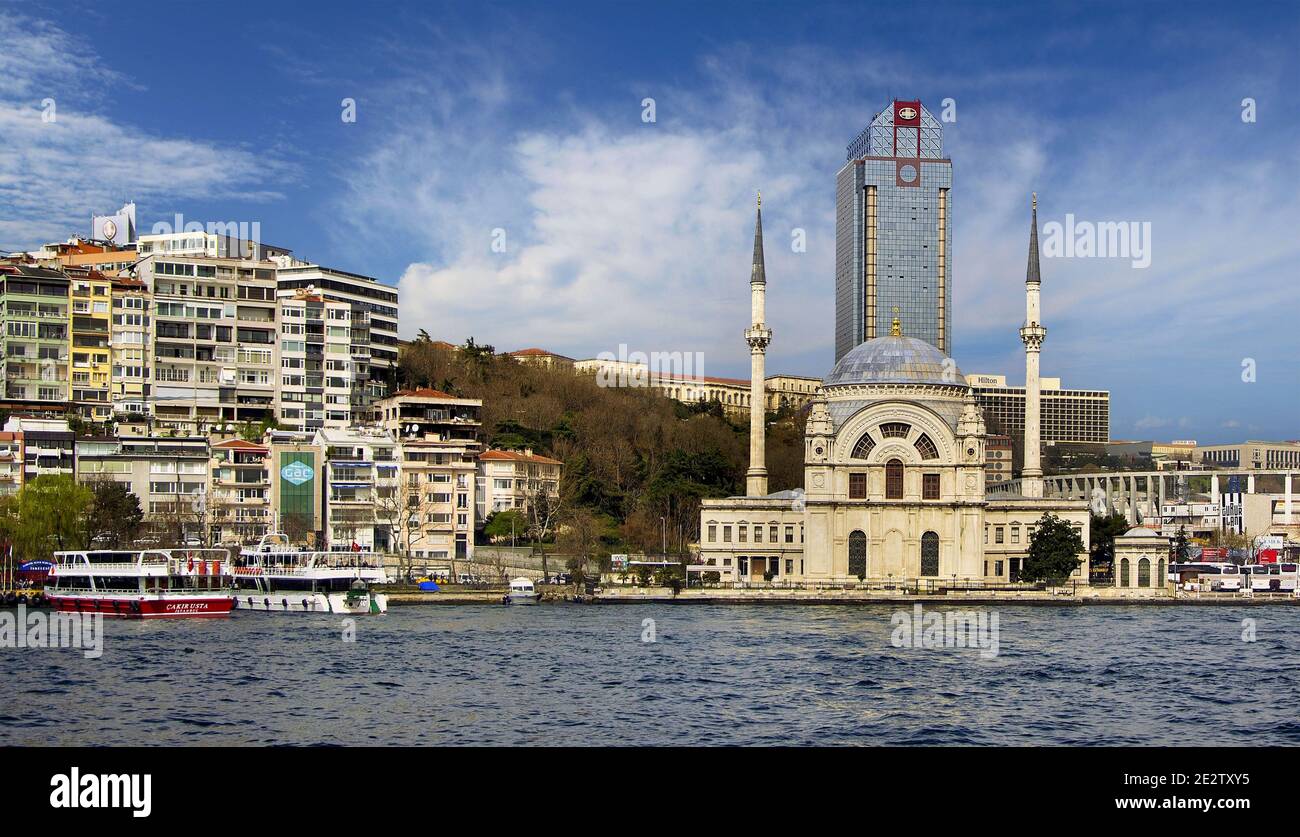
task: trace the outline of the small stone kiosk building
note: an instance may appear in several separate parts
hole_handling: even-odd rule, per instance
[[[1148,528],[1136,526],[1114,539],[1114,583],[1116,588],[1129,588],[1167,590],[1167,572],[1170,549],[1169,539]]]

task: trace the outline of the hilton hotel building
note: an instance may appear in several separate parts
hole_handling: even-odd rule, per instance
[[[951,313],[951,161],[943,156],[941,124],[918,101],[894,101],[874,116],[869,125],[847,148],[847,162],[838,172],[836,182],[836,361],[865,340],[888,335],[894,315],[899,317],[902,335],[927,341],[949,357],[952,351]]]
[[[1062,389],[1060,378],[1041,377],[1042,408],[1041,417],[1041,438],[1043,443],[1072,442],[1109,443],[1109,392],[1104,390]],[[984,410],[985,420],[998,428],[996,432],[1014,437],[1022,437],[1025,429],[1025,386],[1008,386],[1005,375],[966,374],[965,378],[974,391],[979,406]]]

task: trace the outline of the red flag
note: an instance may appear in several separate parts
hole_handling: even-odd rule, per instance
[[[351,546],[352,551],[357,552],[361,551],[361,547],[357,542],[353,541]]]

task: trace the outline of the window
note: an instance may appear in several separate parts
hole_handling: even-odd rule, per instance
[[[903,499],[904,470],[902,461],[898,459],[891,459],[886,465],[886,499]]]
[[[910,425],[900,422],[883,423],[880,427],[880,433],[883,438],[905,438],[911,431]]]
[[[923,499],[928,500],[936,500],[940,499],[940,474],[923,474]]]
[[[848,545],[848,572],[850,576],[854,576],[861,580],[866,577],[866,536],[861,530],[855,530],[849,534]]]
[[[1119,587],[1129,587],[1129,582],[1130,562],[1128,558],[1123,558],[1120,563]]]
[[[732,539],[731,536],[731,525],[723,525],[723,542],[730,543]]]
[[[707,528],[709,542],[716,542],[717,528],[716,524],[709,524]]]
[[[1137,587],[1147,587],[1151,586],[1151,563],[1149,559],[1144,557],[1139,560],[1138,565],[1138,576]]]
[[[921,542],[921,552],[920,575],[924,577],[933,577],[939,575],[939,539],[937,533],[930,531],[923,534]]]
[[[849,499],[866,499],[867,495],[867,475],[864,473],[849,473]]]
[[[755,543],[763,543],[763,528],[761,524],[755,524],[753,528],[753,538]]]
[[[1005,542],[1005,528],[1000,526],[995,528],[995,543],[1000,544]]]
[[[794,543],[793,525],[786,525],[785,528],[785,543]]]
[[[1011,543],[1020,543],[1020,529],[1018,525],[1013,525],[1010,530],[1011,534]]]
[[[742,522],[737,527],[738,543],[747,543],[748,539],[748,525]]]
[[[921,456],[922,460],[928,460],[937,459],[939,455],[936,447],[929,437],[923,433],[917,439],[915,446]]]
[[[857,442],[854,447],[851,454],[851,458],[863,460],[867,459],[875,444],[869,433],[865,433]]]
[[[770,524],[769,529],[769,539],[771,543],[778,543],[778,524]]]

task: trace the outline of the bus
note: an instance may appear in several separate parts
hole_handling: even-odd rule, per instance
[[[1290,592],[1294,595],[1300,585],[1300,563],[1276,563],[1245,565],[1241,567],[1243,579],[1249,579],[1249,589],[1254,592]]]
[[[1190,562],[1188,563],[1173,563],[1169,565],[1167,578],[1169,582],[1182,585],[1186,588],[1225,592],[1238,592],[1244,587],[1243,569],[1232,563],[1206,562]]]

